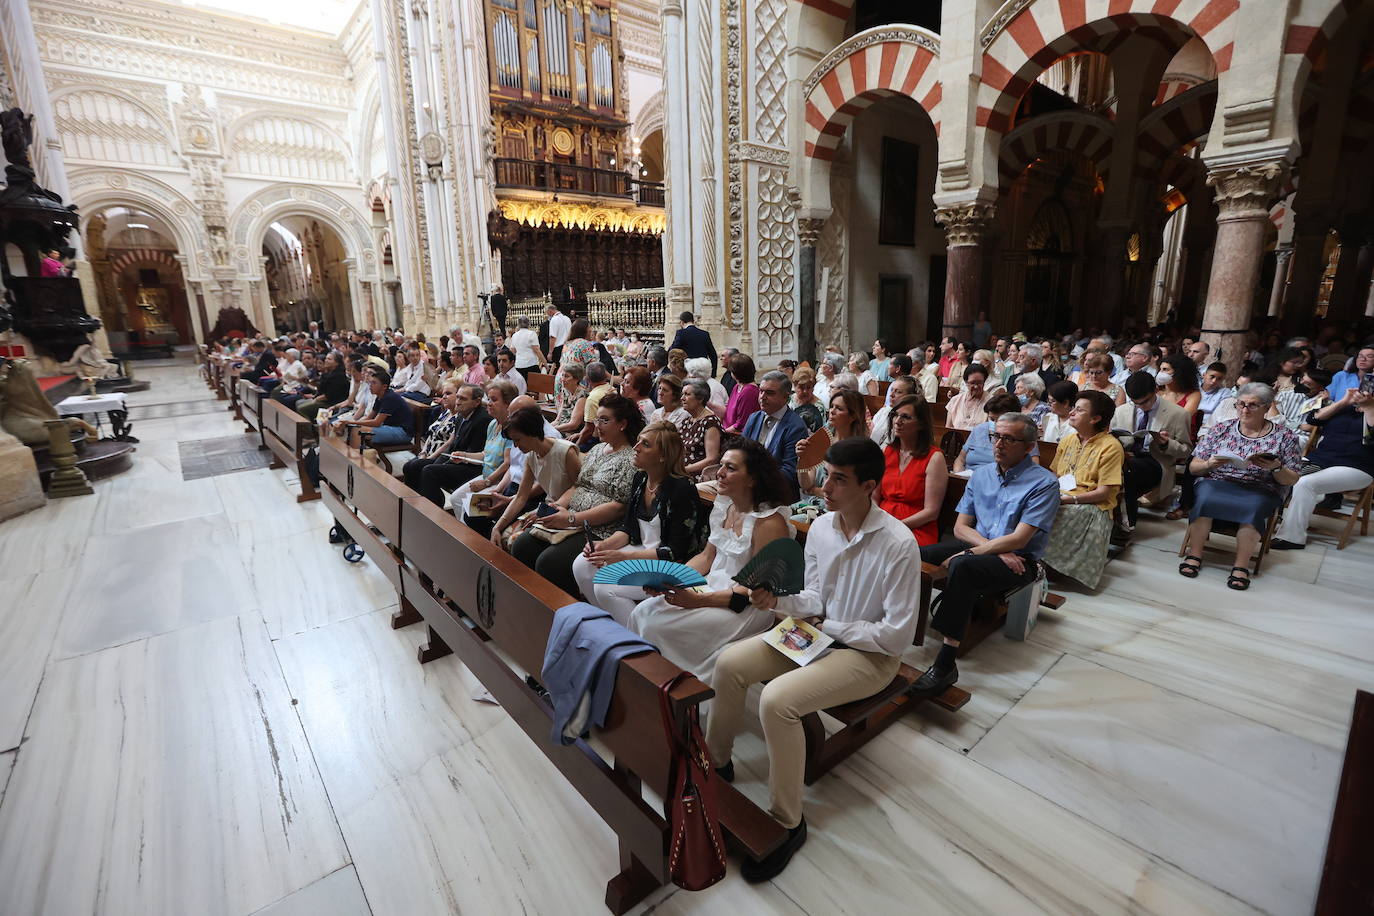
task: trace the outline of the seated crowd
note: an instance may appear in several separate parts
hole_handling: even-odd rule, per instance
[[[1179,574],[1199,577],[1203,546],[1217,521],[1234,525],[1236,549],[1226,585],[1246,590],[1263,534],[1281,512],[1275,549],[1302,549],[1316,508],[1374,484],[1374,345],[1339,338],[1256,341],[1234,386],[1203,340],[1158,329],[1125,342],[1081,331],[1056,341],[989,335],[977,345],[950,337],[902,351],[880,338],[864,353],[828,346],[813,366],[786,360],[769,370],[732,348],[705,356],[614,331],[597,333],[577,317],[559,346],[545,346],[522,319],[508,346],[456,328],[436,344],[392,330],[219,342],[214,349],[245,364],[242,373],[331,434],[362,434],[373,448],[413,447],[401,473],[407,484],[571,595],[596,605],[716,689],[706,735],[714,766],[725,779],[733,779],[732,749],[749,685],[766,683],[758,705],[769,753],[771,813],[790,833],[782,849],[744,869],[751,881],[777,875],[807,836],[801,806],[805,748],[800,719],[811,712],[872,696],[891,681],[916,631],[922,561],[945,569],[930,623],[943,640],[934,661],[910,689],[913,696],[938,696],[958,681],[956,658],[978,602],[1015,592],[1041,575],[1098,589],[1110,556],[1130,540],[1143,505],[1188,525]],[[805,588],[787,597],[741,586],[734,578],[762,547],[805,530]],[[705,577],[704,587],[657,592],[593,581],[607,564],[634,559],[675,560]],[[800,668],[755,638],[787,616],[808,621],[838,641],[814,663]]]

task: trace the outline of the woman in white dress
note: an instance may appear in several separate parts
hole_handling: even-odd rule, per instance
[[[751,440],[733,439],[723,453],[718,478],[718,494],[710,518],[710,533],[706,548],[687,562],[708,580],[700,590],[675,589],[640,602],[631,615],[629,627],[657,647],[664,656],[709,684],[717,657],[727,644],[765,632],[777,621],[773,614],[748,604],[748,590],[732,579],[766,543],[792,535],[787,498],[789,486],[775,458],[760,444]]]
[[[595,584],[593,579],[602,566],[631,559],[656,559],[685,563],[701,549],[708,510],[699,497],[695,485],[683,468],[683,443],[675,425],[660,421],[646,427],[634,445],[633,464],[637,469],[620,529],[605,539],[591,543],[573,563],[573,572],[585,600],[607,611],[622,625],[627,625],[637,603],[645,599],[643,587]]]

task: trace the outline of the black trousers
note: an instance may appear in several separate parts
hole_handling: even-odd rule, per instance
[[[963,639],[970,619],[979,600],[987,596],[998,595],[1033,581],[1037,574],[1035,561],[1025,557],[1025,571],[1017,575],[996,555],[958,557],[950,562],[948,576],[931,626],[946,638],[958,641]],[[949,536],[936,544],[920,548],[922,562],[938,564],[974,545]]]
[[[424,469],[434,464],[437,458],[415,458],[406,462],[402,467],[404,483],[418,494],[421,488],[422,473]]]
[[[512,555],[528,567],[534,570],[573,597],[580,593],[571,567],[578,554],[582,551],[586,543],[585,535],[581,533],[571,535],[556,545],[550,544],[526,532],[517,537],[512,546]]]
[[[422,469],[419,476],[419,493],[441,508],[444,504],[446,491],[451,491],[480,476],[481,467],[463,462],[450,461],[441,463],[432,463]]]
[[[469,528],[485,537],[489,538],[499,517],[499,511],[496,515],[475,517],[464,513],[462,520]],[[503,495],[514,496],[518,491],[518,485],[512,483],[507,486]],[[520,509],[521,513],[537,504],[539,498],[529,500],[527,507]]]
[[[1132,527],[1137,523],[1139,508],[1139,497],[1154,490],[1162,482],[1163,470],[1159,463],[1148,454],[1138,455],[1127,452],[1124,468],[1124,505],[1128,522]]]

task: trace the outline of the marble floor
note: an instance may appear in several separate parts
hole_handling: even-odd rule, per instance
[[[184,364],[139,368],[152,387],[129,398],[139,444],[134,471],[96,484],[94,496],[60,501],[0,526],[0,892],[0,916],[42,914],[388,914],[597,913],[616,858],[613,836],[452,656],[421,667],[414,660],[421,629],[389,629],[395,594],[368,561],[351,566],[327,542],[328,512],[293,502],[288,471],[260,469],[183,481],[179,445],[241,431]],[[1313,904],[1355,688],[1374,689],[1374,604],[1368,595],[1374,536],[1337,552],[1326,520],[1306,551],[1272,555],[1256,585],[1244,595],[1224,588],[1225,556],[1213,552],[1196,583],[1175,574],[1181,525],[1147,517],[1131,550],[1110,566],[1099,594],[1072,591],[1060,612],[1045,612],[1027,643],[991,638],[960,667],[973,699],[961,713],[912,713],[806,794],[811,839],[779,881],[755,887],[732,875],[704,893],[660,889],[640,912],[855,913],[1309,913]],[[766,753],[757,726],[736,745],[741,789],[761,802],[766,796]],[[928,660],[934,646],[910,652],[913,665]]]

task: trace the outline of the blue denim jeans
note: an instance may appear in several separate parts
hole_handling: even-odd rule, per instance
[[[383,425],[375,429],[372,438],[373,445],[388,445],[407,444],[412,442],[412,435],[399,426]]]

